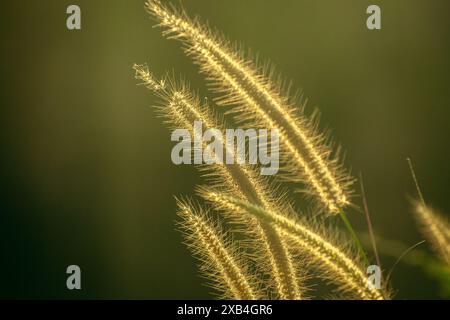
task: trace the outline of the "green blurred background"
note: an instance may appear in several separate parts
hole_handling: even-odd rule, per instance
[[[181,235],[174,229],[175,207],[173,195],[190,194],[200,179],[192,166],[177,167],[170,160],[170,133],[150,107],[156,100],[147,90],[136,85],[131,67],[133,63],[148,63],[157,74],[171,69],[186,76],[202,95],[210,97],[196,68],[183,54],[177,42],[164,40],[143,9],[143,0],[123,1],[116,0],[34,1],[3,1],[1,24],[1,89],[0,298],[210,298],[209,290],[198,275],[194,261],[181,242]],[[363,171],[373,223],[378,234],[411,245],[422,239],[413,221],[406,196],[415,192],[405,158],[413,158],[426,200],[449,214],[449,127],[450,4],[448,0],[407,0],[385,1],[346,0],[229,0],[225,1],[187,0],[181,2],[191,15],[198,14],[232,39],[243,43],[268,58],[309,97],[310,106],[318,106],[322,112],[322,124],[333,128],[334,136],[347,150],[347,161],[355,173]],[[440,290],[436,282],[419,269],[400,263],[393,275],[393,285],[399,298],[438,298]],[[371,4],[380,4],[382,12],[382,31],[368,31],[365,25],[366,7]],[[82,13],[82,31],[66,30],[66,7],[71,4],[80,5]],[[82,268],[82,291],[66,290],[66,266],[76,264]],[[358,229],[365,229],[363,215],[353,211],[351,219]],[[383,258],[384,267],[389,268],[395,261],[391,258]]]

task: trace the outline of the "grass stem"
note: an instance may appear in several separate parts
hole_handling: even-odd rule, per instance
[[[339,214],[347,230],[348,231],[357,247],[359,254],[363,259],[366,266],[370,265],[370,263],[363,247],[348,218],[344,211],[341,210]]]

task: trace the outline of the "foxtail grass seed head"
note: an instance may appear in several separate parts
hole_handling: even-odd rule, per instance
[[[260,285],[255,277],[251,275],[245,262],[240,258],[242,254],[233,241],[228,237],[224,233],[217,224],[213,223],[204,210],[195,206],[192,202],[185,200],[178,200],[179,216],[183,219],[179,226],[185,236],[187,246],[199,260],[202,273],[210,282],[211,286],[221,293],[221,297],[226,299],[253,300],[261,298]]]
[[[163,5],[159,0],[150,0],[145,4],[148,11],[164,30],[163,34],[168,38],[180,40],[184,45],[186,53],[198,64],[210,83],[212,89],[221,96],[216,100],[219,105],[231,105],[235,119],[243,123],[277,129],[280,135],[281,151],[284,167],[284,177],[293,182],[306,185],[301,190],[315,199],[318,206],[328,213],[337,214],[345,207],[349,205],[352,192],[350,187],[354,180],[344,169],[339,159],[339,148],[333,148],[327,136],[318,131],[317,120],[306,117],[303,112],[303,106],[297,107],[298,103],[289,97],[289,93],[276,78],[272,69],[258,65],[232,46],[229,41],[223,39],[197,20],[192,20],[181,10],[177,10],[173,6]]]
[[[173,118],[183,118],[184,125],[190,118],[193,123],[187,126],[193,130],[186,128],[174,128],[170,140],[179,142],[172,148],[171,156],[172,162],[177,165],[182,164],[247,164],[255,165],[260,164],[260,175],[273,175],[277,173],[279,168],[279,137],[278,130],[258,129],[223,129],[223,122],[220,127],[211,127],[216,120],[207,110],[208,106],[202,107],[196,97],[186,89],[185,85],[178,85],[172,80],[166,81],[168,79],[156,80],[145,65],[134,65],[133,67],[136,73],[136,78],[149,89],[171,101],[166,101],[171,111],[164,110],[165,114],[173,112],[172,121],[175,125],[178,121],[173,121]],[[186,112],[190,114],[182,116]],[[203,119],[208,121],[203,123]]]
[[[450,268],[450,223],[445,217],[432,208],[421,201],[414,201],[414,211],[416,219],[420,225],[423,233],[432,245],[435,250],[439,255],[447,264]]]
[[[354,261],[358,260],[338,245],[328,240],[326,236],[317,232],[305,222],[296,221],[293,217],[290,217],[273,212],[236,198],[231,197],[216,191],[210,191],[204,196],[212,201],[218,203],[227,210],[239,212],[257,217],[274,225],[276,229],[285,240],[290,242],[297,248],[312,258],[319,266],[324,273],[324,276],[333,281],[339,283],[341,291],[350,293],[361,299],[384,299],[387,294],[378,289],[368,287],[368,279],[361,266]]]
[[[144,85],[162,98],[161,106],[157,107],[158,111],[172,127],[184,127],[192,136],[196,135],[195,122],[200,121],[207,129],[216,128],[223,133],[223,121],[209,111],[208,106],[203,106],[195,95],[191,93],[186,83],[178,84],[168,77],[165,81],[157,81],[146,66],[135,65],[136,78],[142,81]],[[248,230],[252,230],[250,233],[260,239],[263,249],[258,259],[262,262],[269,261],[268,274],[272,279],[268,286],[275,288],[275,295],[281,299],[298,299],[302,298],[299,285],[300,279],[295,274],[296,267],[286,247],[275,230],[271,226],[258,224],[255,220],[252,228],[248,228],[250,222],[246,223]],[[276,197],[276,191],[271,189],[270,185],[266,183],[264,179],[256,174],[254,169],[245,165],[227,165],[217,164],[203,166],[202,170],[212,184],[233,195],[269,208],[275,209],[278,204]],[[216,136],[222,145],[229,146],[229,144],[223,142],[223,136]],[[194,153],[202,147],[201,141],[198,145],[194,146]],[[224,153],[234,152],[225,148]]]

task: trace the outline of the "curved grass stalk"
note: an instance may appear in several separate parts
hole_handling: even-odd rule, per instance
[[[197,63],[201,66],[201,71],[206,74],[214,90],[223,96],[216,101],[221,105],[230,105],[234,106],[233,112],[237,120],[265,127],[278,129],[282,146],[281,154],[285,164],[285,176],[291,181],[305,184],[307,193],[317,200],[319,207],[332,214],[336,214],[350,203],[352,178],[348,175],[339,163],[337,153],[333,157],[333,149],[324,135],[318,132],[316,122],[305,117],[302,112],[298,115],[294,102],[289,99],[287,94],[283,94],[282,85],[274,85],[273,78],[231,46],[229,42],[222,39],[196,21],[190,20],[185,13],[161,4],[159,0],[149,0],[146,4],[146,8],[165,30],[163,34],[169,38],[178,39],[184,43],[187,54]]]
[[[185,236],[187,246],[200,261],[200,268],[204,276],[209,279],[213,288],[222,293],[221,297],[225,299],[234,299],[255,300],[261,298],[260,286],[258,282],[248,271],[248,266],[239,258],[241,254],[239,250],[234,246],[231,240],[226,237],[217,224],[212,223],[206,214],[202,209],[196,208],[189,201],[177,200],[179,210],[178,214],[183,220],[179,225]]]
[[[193,123],[198,120],[202,122],[206,129],[215,128],[223,131],[224,126],[222,121],[208,111],[208,107],[201,104],[198,98],[190,92],[186,84],[177,85],[170,79],[156,81],[145,66],[135,65],[136,78],[162,98],[162,106],[158,108],[160,113],[173,128],[186,128],[194,135]],[[285,244],[273,226],[253,219],[245,221],[247,231],[260,241],[254,243],[254,247],[263,246],[261,253],[257,258],[261,265],[267,265],[267,273],[272,279],[270,286],[274,288],[278,299],[299,299],[303,297],[300,290],[299,283],[301,279],[295,275],[296,266]],[[274,192],[253,169],[247,166],[239,165],[224,165],[216,164],[202,167],[202,169],[213,184],[219,186],[222,190],[234,196],[259,205],[270,210],[278,210],[279,204],[271,196]],[[226,147],[224,152],[233,152]],[[221,141],[222,145],[226,144]]]
[[[341,290],[347,292],[355,294],[359,299],[372,299],[379,300],[387,298],[387,293],[374,289],[369,289],[367,282],[367,277],[362,268],[356,263],[357,259],[351,257],[338,246],[333,244],[323,236],[309,228],[306,223],[300,223],[291,218],[279,214],[236,198],[231,197],[214,191],[210,191],[207,196],[212,201],[219,203],[225,208],[239,212],[249,214],[267,222],[272,223],[282,236],[296,246],[299,247],[302,252],[306,252],[321,268],[324,273],[324,276],[331,280],[339,283]]]

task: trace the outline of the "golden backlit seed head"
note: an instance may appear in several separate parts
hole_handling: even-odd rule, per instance
[[[200,262],[200,267],[204,276],[210,280],[212,286],[222,294],[221,298],[233,299],[255,300],[262,297],[260,290],[261,285],[258,282],[248,271],[248,266],[243,262],[238,248],[224,235],[219,226],[211,222],[203,209],[194,206],[190,201],[182,200],[178,200],[179,215],[182,219],[180,227],[185,235],[187,245]]]
[[[335,152],[329,144],[325,143],[327,139],[324,135],[318,132],[316,123],[306,117],[289,97],[284,95],[279,85],[273,84],[272,79],[250,60],[246,58],[225,40],[213,33],[205,26],[188,18],[186,14],[171,7],[167,6],[156,0],[149,0],[146,4],[146,8],[165,30],[164,34],[169,38],[177,39],[183,42],[187,53],[200,65],[202,72],[206,74],[212,89],[221,95],[216,101],[221,105],[230,105],[234,107],[230,113],[234,114],[236,120],[256,126],[278,129],[282,146],[281,153],[284,164],[284,176],[292,182],[305,184],[306,188],[300,189],[317,201],[318,207],[331,214],[336,214],[350,204],[351,186],[353,179],[346,172],[339,163],[338,156],[332,156]]]
[[[414,206],[414,211],[416,218],[422,229],[423,233],[430,242],[435,250],[444,261],[450,266],[450,224],[447,219],[435,210],[425,204],[421,201],[415,201]]]
[[[354,261],[356,260],[338,245],[328,240],[325,234],[320,234],[317,232],[305,222],[296,221],[295,219],[263,208],[240,199],[234,198],[222,193],[212,190],[208,191],[204,190],[204,197],[214,202],[218,203],[227,210],[251,215],[273,224],[279,234],[287,241],[293,244],[296,249],[306,254],[319,265],[327,278],[340,284],[342,291],[347,291],[353,293],[358,299],[375,299],[379,300],[386,299],[387,293],[381,290],[371,289],[367,286],[367,277],[362,267]]]
[[[159,95],[162,99],[162,104],[158,109],[160,113],[173,128],[181,127],[188,129],[193,136],[193,121],[202,121],[206,129],[214,128],[224,132],[223,124],[209,111],[207,106],[202,106],[199,99],[188,90],[188,86],[184,84],[176,84],[175,81],[169,79],[163,87],[153,76],[146,66],[135,65],[137,79],[141,80],[145,86]],[[302,297],[299,284],[302,280],[295,275],[295,264],[285,245],[275,230],[270,225],[263,225],[256,221],[246,223],[250,234],[261,243],[257,244],[263,248],[258,258],[262,265],[267,265],[267,272],[271,280],[268,287],[275,288],[275,295],[281,299],[298,299]],[[271,209],[276,210],[278,204],[271,195],[276,195],[275,191],[258,175],[254,169],[246,165],[225,165],[216,164],[201,167],[213,184],[221,187],[223,191]]]

